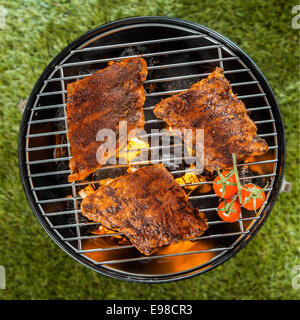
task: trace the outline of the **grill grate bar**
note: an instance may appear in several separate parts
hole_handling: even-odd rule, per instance
[[[256,80],[252,81],[248,81],[235,83],[231,83],[231,85],[232,87],[243,86],[256,84],[260,83]]]
[[[262,124],[271,123],[275,122],[275,119],[272,119],[268,120],[264,120],[258,121],[254,121],[254,123],[258,124]]]
[[[64,81],[70,80],[74,80],[87,77],[92,75],[94,73],[89,73],[85,74],[82,74],[71,76],[60,77],[48,79],[43,82],[46,83],[47,83],[59,81],[63,80]]]
[[[263,106],[261,107],[247,108],[248,111],[258,111],[271,109],[271,106]]]
[[[52,122],[60,121],[64,121],[68,118],[64,117],[59,117],[55,118],[44,119],[38,120],[33,120],[29,121],[29,124],[38,124]]]
[[[106,45],[102,46],[88,47],[81,49],[72,50],[71,53],[76,53],[89,51],[100,50],[128,47],[136,46],[140,46],[149,44],[153,44],[170,42],[183,40],[196,39],[202,38],[207,36],[204,34],[198,34],[194,35],[177,37],[174,37],[159,39],[144,41],[133,42],[116,44],[114,45]]]
[[[237,220],[235,221],[239,223],[245,221],[249,221],[256,220],[260,218],[260,216],[252,216],[254,217],[240,218]],[[208,221],[207,224],[210,225],[223,224],[227,224],[229,223],[222,220],[217,220],[215,221]],[[217,208],[215,208],[215,211],[217,211]],[[208,236],[204,236],[206,237],[210,237],[210,235]],[[197,240],[199,238],[194,238]],[[265,203],[267,203],[266,201]],[[200,238],[202,237],[198,237]]]
[[[60,91],[56,91],[46,92],[40,93],[36,96],[39,97],[47,96],[56,95],[60,95],[64,93],[68,93],[67,92],[66,90],[58,90]]]
[[[276,137],[277,136],[277,132],[273,132],[273,133],[260,134],[257,136],[264,137],[269,137],[273,136]]]
[[[172,68],[183,67],[201,64],[212,63],[222,61],[228,61],[237,60],[240,58],[236,57],[230,57],[226,58],[221,58],[205,60],[201,60],[186,62],[176,63],[163,65],[149,66],[148,69],[149,70],[167,69]]]
[[[65,104],[57,104],[53,105],[49,105],[43,106],[34,107],[33,106],[32,111],[42,110],[53,109],[60,108],[64,108],[65,106]]]
[[[61,188],[65,188],[72,187],[72,183],[66,183],[66,184],[50,185],[45,186],[37,187],[32,188],[32,190],[37,191],[47,190]]]
[[[237,96],[238,99],[244,99],[253,98],[266,96],[266,94],[264,93],[259,93],[255,94],[251,94],[247,95]]]
[[[73,227],[79,227],[84,226],[97,225],[100,223],[98,222],[90,222],[88,223],[80,223],[66,224],[54,226],[51,226],[52,229],[61,229]],[[77,210],[76,212],[78,212]]]
[[[37,173],[32,174],[28,174],[28,177],[34,178],[35,177],[39,177],[55,175],[70,174],[72,173],[71,170],[62,170],[60,171],[53,171]]]
[[[238,164],[236,165],[239,167],[247,165],[247,166],[250,165],[265,164],[278,162],[278,159],[274,159],[270,160],[266,160],[253,162]]]
[[[278,145],[274,145],[276,146],[269,146],[269,150],[271,150],[278,149]]]
[[[67,132],[67,130],[63,130],[59,131],[54,131],[42,133],[36,134],[29,134],[25,136],[28,138],[32,138],[39,137],[48,136],[55,135],[66,134]]]
[[[225,58],[222,58],[222,49],[220,48],[217,49],[218,53],[218,56],[220,60],[219,63],[219,67],[223,69],[224,69],[224,65],[223,62]]]
[[[58,216],[68,214],[73,214],[77,212],[79,212],[82,210],[67,210],[63,211],[51,212],[43,213],[43,216],[48,217],[54,216]]]
[[[224,45],[218,44],[217,45],[213,45],[183,49],[164,51],[159,52],[149,53],[138,55],[133,55],[121,57],[114,57],[101,59],[93,60],[81,61],[69,63],[64,63],[55,67],[56,68],[63,67],[63,68],[67,67],[71,67],[84,65],[91,64],[102,63],[130,58],[134,58],[139,57],[146,58],[158,56],[177,54],[192,52],[197,51],[208,50],[215,49],[220,47],[224,47]]]
[[[85,236],[76,237],[62,238],[63,241],[67,242],[77,240],[80,238],[82,240],[94,239],[98,238],[102,238],[114,236],[123,236],[123,234],[121,233],[112,233],[110,234],[96,234]]]
[[[37,147],[29,147],[24,150],[28,152],[33,151],[38,151],[51,149],[60,148],[68,147],[71,145],[67,143],[65,144],[49,145]]]
[[[176,94],[182,92],[186,90],[187,89],[178,89],[180,90],[175,90],[165,91],[159,92],[147,93],[146,96],[147,97],[159,96],[164,95]],[[148,110],[145,108],[143,108],[143,110]]]
[[[43,200],[38,200],[37,203],[40,204],[52,203],[68,201],[78,200],[82,200],[83,199],[79,196],[75,197],[69,197],[59,198]]]
[[[53,162],[62,161],[67,161],[73,158],[71,157],[73,156],[67,156],[69,157],[55,158],[44,159],[31,161],[26,161],[26,164],[37,164]]]

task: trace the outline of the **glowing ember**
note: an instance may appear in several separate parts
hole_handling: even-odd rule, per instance
[[[79,195],[83,198],[84,198],[89,195],[95,192],[94,188],[90,185],[89,184],[86,188],[82,189],[79,191]]]
[[[107,185],[115,179],[109,178],[105,178],[107,179],[100,180],[99,183],[100,186],[104,186]]]
[[[212,190],[210,189],[212,188],[210,184],[198,184],[201,182],[205,182],[207,181],[205,177],[203,176],[197,175],[193,172],[186,172],[183,176],[175,179],[178,184],[183,186],[188,192],[188,194],[189,194],[196,189],[201,193],[207,193]],[[187,184],[196,184],[194,185],[190,185],[184,186]]]
[[[149,144],[146,142],[142,140],[137,138],[133,138],[133,139],[129,141],[125,149],[125,150],[120,151],[117,156],[119,157],[117,158],[121,158],[125,159],[129,164],[135,158],[140,155],[141,150],[149,147]]]
[[[99,235],[108,234],[113,234],[118,232],[113,230],[112,230],[105,227],[101,225],[102,226],[97,227],[99,228],[91,232],[94,234],[101,234]],[[121,238],[121,236],[117,235],[115,237]]]
[[[268,174],[274,172],[275,168],[274,170],[275,164],[271,162],[270,163],[260,164],[250,165],[248,166],[250,170],[257,173],[261,175],[264,174]],[[268,150],[270,151],[260,156],[256,156],[250,157],[243,162],[247,163],[256,162],[269,160],[273,160],[275,157],[274,150]]]
[[[118,233],[118,231],[113,230],[109,229],[102,225],[100,225],[97,229],[92,231],[93,234],[102,235],[106,235]],[[119,235],[114,235],[108,238],[111,238],[109,239],[105,239],[108,241],[116,242],[116,240],[119,245],[126,244],[130,244],[130,242],[126,237]]]

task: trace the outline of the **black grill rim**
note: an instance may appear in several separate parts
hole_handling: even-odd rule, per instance
[[[280,191],[283,182],[285,161],[286,145],[283,122],[279,107],[272,89],[270,85],[258,67],[249,56],[229,39],[214,31],[202,25],[188,21],[180,19],[161,16],[143,16],[141,17],[133,17],[107,23],[92,30],[83,35],[71,43],[56,56],[48,65],[37,81],[28,99],[24,109],[20,127],[18,145],[18,156],[20,176],[25,194],[36,218],[50,237],[57,245],[78,262],[101,274],[117,279],[133,282],[146,283],[159,283],[176,281],[186,279],[206,272],[222,264],[236,254],[250,242],[265,222],[273,207]],[[25,131],[30,113],[30,108],[40,88],[55,66],[65,57],[80,44],[84,43],[99,34],[117,28],[140,23],[160,23],[168,25],[171,24],[186,27],[206,34],[222,42],[238,56],[251,70],[269,99],[278,133],[277,137],[279,149],[277,154],[279,154],[274,184],[269,196],[269,201],[264,209],[264,213],[251,229],[248,235],[243,239],[239,245],[230,250],[221,257],[212,263],[204,266],[172,275],[167,275],[158,277],[140,276],[116,272],[102,266],[97,266],[84,259],[79,255],[75,253],[65,244],[58,237],[47,224],[40,214],[29,185],[29,180],[26,175],[25,147],[26,137]]]

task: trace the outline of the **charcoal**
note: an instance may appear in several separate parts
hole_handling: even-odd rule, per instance
[[[123,52],[119,55],[122,57],[139,55],[146,54],[150,53],[150,51],[147,47],[143,46],[139,46],[135,47],[128,47],[122,51]],[[147,62],[147,66],[153,66],[158,64],[158,61],[156,57],[143,57],[146,61]]]
[[[65,121],[55,121],[54,124],[54,130],[57,131],[64,131],[66,129],[65,126]],[[65,116],[64,109],[65,108],[57,108],[56,112],[55,113],[55,118],[61,118]]]

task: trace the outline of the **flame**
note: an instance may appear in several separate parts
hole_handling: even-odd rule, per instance
[[[79,192],[79,194],[83,199],[87,196],[94,193],[95,191],[93,187],[91,186],[93,185],[88,185],[88,186],[83,189],[82,188]]]
[[[164,255],[181,253],[204,250],[200,253],[187,255],[178,255],[171,257],[164,257],[141,262],[120,264],[117,268],[123,271],[131,272],[135,269],[137,273],[145,274],[143,273],[152,274],[166,274],[176,272],[180,272],[197,267],[200,265],[208,262],[215,257],[219,253],[212,251],[206,251],[215,247],[215,243],[210,240],[204,240],[195,242],[186,240],[187,241],[181,241],[176,244],[170,245],[165,247],[159,248],[155,255]],[[104,262],[108,260],[115,260],[127,258],[137,258],[142,255],[134,248],[125,248],[121,250],[109,250],[85,252],[84,255],[97,262]],[[82,242],[83,250],[86,250],[102,248],[111,248],[117,246],[117,244],[108,243],[106,239],[111,237],[102,238],[87,239]]]
[[[54,158],[58,158],[65,157],[67,154],[67,148],[63,147],[58,147],[60,148],[55,148],[54,151],[53,156],[54,154]],[[65,142],[61,135],[56,135],[55,138],[55,144],[58,145],[64,144]]]
[[[118,231],[113,230],[109,229],[102,225],[100,225],[97,229],[92,231],[93,234],[101,235],[112,234],[118,233]],[[117,242],[119,245],[126,244],[130,244],[130,242],[126,237],[119,235],[111,235],[113,236],[109,237],[111,239],[105,239],[113,243],[117,241]]]
[[[206,177],[200,175],[196,175],[196,173],[192,172],[186,172],[183,176],[175,179],[176,182],[180,185],[191,184],[195,183],[206,182]],[[201,193],[207,193],[212,190],[210,189],[212,188],[210,184],[197,184],[199,185],[184,186],[184,188],[188,191],[188,195],[189,194],[196,189]]]
[[[107,228],[102,225],[100,226],[95,230],[91,232],[94,234],[100,234],[98,235],[107,234],[113,234],[117,232],[113,230]]]
[[[108,184],[114,180],[115,179],[109,178],[105,178],[107,179],[103,179],[99,181],[99,185],[102,186],[108,185]]]
[[[149,144],[146,142],[138,138],[132,138],[128,143],[125,149],[121,151],[117,154],[117,157],[120,158],[126,159],[127,163],[131,163],[133,159],[137,157],[140,153],[141,150],[149,147]]]
[[[101,235],[112,234],[118,233],[118,231],[110,229],[102,225],[100,225],[97,229],[92,231],[93,234]],[[88,185],[88,186],[84,188],[79,191],[79,195],[84,199],[87,196],[91,194],[95,193],[95,189],[91,186],[93,185]],[[126,238],[120,235],[112,235],[114,236],[110,237],[112,241],[113,241],[117,240],[118,244],[128,244],[129,240]],[[99,186],[104,186],[111,182],[114,179],[107,178],[109,179],[104,179],[99,181]]]
[[[259,174],[268,174],[274,172],[275,163],[265,163],[265,164],[261,164],[251,165],[248,166],[250,170]],[[254,156],[250,157],[243,162],[248,163],[260,161],[271,160],[275,159],[274,150],[269,150],[268,152],[262,155],[258,156]]]

